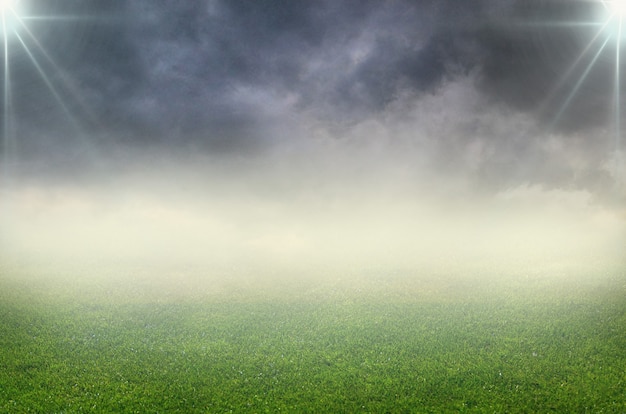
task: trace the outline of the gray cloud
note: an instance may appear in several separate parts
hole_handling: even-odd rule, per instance
[[[35,54],[74,119],[70,121],[28,57],[12,39],[12,83],[17,147],[25,160],[29,155],[60,170],[68,158],[93,159],[145,150],[149,153],[196,152],[227,156],[280,156],[319,139],[341,142],[337,145],[349,152],[353,145],[388,146],[376,164],[397,163],[400,151],[408,168],[428,169],[444,177],[458,176],[473,182],[476,189],[492,192],[530,182],[553,188],[582,189],[604,194],[612,191],[621,176],[606,164],[616,151],[611,139],[615,43],[609,43],[576,94],[571,93],[603,39],[599,38],[576,68],[569,70],[595,33],[597,26],[570,27],[562,23],[593,19],[598,4],[581,1],[542,0],[493,2],[470,0],[306,2],[294,1],[126,1],[30,0],[28,10],[43,15],[73,18],[27,23],[60,71],[35,47]],[[333,145],[319,147],[314,152],[335,151]]]

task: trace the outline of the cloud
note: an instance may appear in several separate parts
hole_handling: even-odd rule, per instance
[[[541,52],[538,45],[524,43],[537,30],[510,29],[506,19],[521,18],[510,5],[489,5],[483,1],[455,2],[444,1],[408,2],[319,2],[314,5],[289,2],[191,2],[174,6],[169,1],[91,2],[87,5],[67,0],[31,5],[40,14],[82,17],[64,22],[33,23],[33,32],[50,53],[79,85],[82,93],[110,130],[131,130],[137,139],[177,140],[179,136],[210,140],[215,136],[228,135],[231,141],[249,133],[243,125],[256,126],[263,116],[257,105],[242,105],[242,91],[263,89],[273,94],[296,96],[296,110],[312,111],[335,122],[354,122],[379,112],[401,95],[435,93],[441,83],[474,70],[480,70],[483,89],[513,104],[528,108],[538,97],[524,96],[546,90],[539,81],[550,82],[555,72],[544,67],[551,50]],[[40,112],[50,114],[58,105],[43,93],[40,87],[19,87],[25,103],[46,104]],[[39,75],[31,69],[24,72],[32,84]],[[565,57],[555,61],[561,72]],[[28,59],[24,58],[19,67],[29,68]]]
[[[284,170],[281,165],[257,170],[258,165],[243,165],[236,172],[228,165],[207,164],[206,159],[189,160],[186,165],[161,163],[148,170],[144,166],[108,182],[93,183],[89,186],[23,185],[2,192],[5,210],[0,223],[4,256],[25,257],[32,263],[41,259],[71,265],[95,263],[105,267],[125,263],[161,266],[196,266],[213,270],[233,266],[252,267],[256,271],[286,268],[306,271],[324,268],[331,272],[358,271],[379,266],[388,269],[417,269],[424,266],[439,269],[487,267],[493,271],[503,266],[507,271],[521,263],[536,269],[562,263],[574,266],[596,260],[608,262],[621,259],[625,223],[611,211],[594,202],[590,193],[583,191],[547,190],[538,185],[513,187],[485,199],[476,199],[458,183],[454,191],[432,192],[430,177],[406,175],[395,169],[369,171],[360,169],[361,165],[329,171],[318,164],[295,168],[296,160]]]
[[[318,2],[314,5],[289,2],[190,2],[173,6],[170,1],[97,2],[84,3],[68,0],[31,4],[31,9],[42,15],[74,17],[70,19],[31,24],[33,33],[80,87],[82,94],[110,126],[145,127],[149,132],[202,131],[211,132],[213,125],[218,132],[230,118],[232,126],[259,119],[254,106],[240,108],[242,89],[264,89],[276,94],[291,94],[297,97],[297,109],[319,111],[320,115],[338,114],[349,121],[371,115],[407,93],[435,93],[440,84],[473,71],[480,73],[481,89],[496,99],[526,110],[539,104],[584,47],[594,30],[545,25],[541,22],[564,22],[590,16],[589,3],[556,1],[500,2],[496,5],[484,1],[366,2]],[[580,118],[585,109],[604,109],[592,96],[605,96],[606,89],[598,89],[610,68],[603,64],[593,71],[584,100],[576,100],[566,121],[584,123],[598,121],[597,115]],[[25,102],[54,104],[39,88],[19,86]],[[33,83],[38,76],[22,53],[20,65],[24,84]]]
[[[173,7],[169,2],[95,3],[77,8],[73,1],[50,2],[41,14],[83,16],[67,23],[48,23],[33,31],[38,37],[51,40],[42,42],[51,55],[63,62],[63,68],[76,79],[90,104],[112,130],[129,128],[142,140],[154,134],[173,141],[176,134],[210,140],[216,135],[230,134],[231,141],[246,133],[245,124],[255,126],[262,114],[257,113],[254,105],[242,106],[241,90],[264,89],[276,94],[291,94],[298,97],[298,108],[319,110],[326,115],[340,111],[350,119],[350,107],[354,116],[363,117],[391,102],[402,88],[429,91],[444,78],[451,64],[447,60],[459,60],[461,37],[452,38],[438,27],[444,13],[450,26],[459,20],[460,12],[450,13],[435,2],[426,2],[418,5],[402,2],[380,4],[376,2],[356,2],[337,5],[330,1],[307,6],[290,2],[257,2],[253,4],[233,2],[193,2]],[[52,100],[43,98],[39,88],[30,88],[37,102],[48,103],[47,114],[56,105]]]
[[[237,174],[238,159],[255,159],[261,169],[281,164],[288,175],[290,168],[325,168],[322,182],[331,187],[332,173],[357,175],[369,168],[368,178],[385,177],[389,170],[402,177],[432,177],[436,193],[460,186],[477,198],[525,185],[538,185],[547,190],[587,191],[606,203],[624,188],[618,160],[619,146],[611,130],[614,44],[610,44],[566,109],[562,110],[590,59],[588,54],[574,70],[569,70],[598,27],[563,26],[564,22],[594,19],[598,4],[552,0],[522,1],[421,1],[275,2],[202,1],[180,4],[165,0],[124,2],[32,1],[28,7],[41,14],[81,18],[28,23],[60,70],[37,51],[38,58],[67,107],[66,112],[49,91],[26,54],[15,52],[12,82],[16,105],[16,163],[40,180],[77,180],[76,170],[96,179],[163,158],[183,164],[190,153],[234,163],[225,174]]]

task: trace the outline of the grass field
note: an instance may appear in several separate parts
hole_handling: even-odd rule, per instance
[[[26,270],[18,265],[5,265],[0,272],[0,412],[72,413],[89,412],[163,413],[174,412],[330,412],[417,413],[466,412],[505,413],[517,412],[626,413],[626,278],[623,266],[595,275],[583,270],[554,277],[540,273],[484,278],[455,275],[373,271],[339,277],[224,277],[217,274],[213,280],[201,272],[166,272],[158,279],[148,272],[111,270],[107,277],[88,277],[88,268],[74,272]]]

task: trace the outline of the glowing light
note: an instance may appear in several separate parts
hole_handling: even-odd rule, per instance
[[[12,100],[11,97],[10,71],[9,58],[9,51],[7,23],[7,12],[12,11],[14,6],[14,1],[4,0],[0,0],[0,16],[2,25],[3,51],[3,58],[4,62],[3,69],[3,86],[4,90],[3,103],[3,136],[1,149],[3,157],[3,164],[7,165],[8,152],[13,143],[11,119]]]
[[[27,20],[32,20],[33,16],[28,15],[20,6],[20,0],[0,0],[0,33],[2,37],[0,44],[4,61],[3,68],[3,80],[4,94],[2,102],[3,106],[3,121],[2,140],[0,144],[0,150],[5,165],[10,153],[9,149],[16,146],[14,111],[12,99],[13,93],[11,82],[12,66],[11,62],[13,55],[19,54],[28,58],[60,109],[74,128],[82,136],[81,124],[71,111],[66,98],[73,98],[78,105],[74,105],[88,115],[92,115],[79,95],[77,90],[65,76],[52,76],[53,73],[59,73],[63,72],[26,24]],[[57,21],[66,19],[58,16],[36,16],[35,20]]]
[[[4,13],[4,12],[12,10],[14,10],[17,4],[17,0],[0,0],[0,11]]]
[[[622,152],[622,117],[621,92],[623,83],[621,79],[622,62],[621,53],[622,49],[626,44],[626,31],[623,26],[626,18],[626,0],[597,0],[595,4],[600,5],[594,18],[598,29],[586,45],[549,92],[540,109],[545,111],[547,105],[551,105],[555,102],[555,98],[563,92],[563,99],[552,119],[551,127],[555,127],[561,120],[563,116],[575,98],[580,98],[582,86],[589,78],[590,74],[598,63],[606,60],[600,57],[605,56],[613,62],[613,90],[612,105],[613,143],[610,158],[615,159],[613,168],[616,172],[624,169],[623,162],[620,156]],[[567,27],[590,26],[589,22],[584,21],[546,22],[538,21],[529,24],[558,28]],[[607,56],[610,52],[611,56]]]
[[[19,5],[19,0],[0,0],[0,13],[2,20],[3,31],[6,30],[12,31],[13,29],[9,26],[13,26],[17,21],[21,19],[21,11]]]
[[[610,0],[612,1],[606,0],[608,1],[604,1],[604,4],[607,9],[611,12],[611,14],[621,19],[625,14],[626,16],[626,0]]]

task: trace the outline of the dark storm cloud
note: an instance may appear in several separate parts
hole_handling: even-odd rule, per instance
[[[21,148],[34,147],[39,155],[111,148],[173,148],[219,154],[257,153],[307,138],[315,130],[332,139],[354,136],[357,130],[366,142],[371,132],[361,127],[368,122],[379,123],[388,142],[405,135],[437,172],[472,176],[483,186],[498,189],[529,182],[557,186],[608,187],[606,165],[608,144],[594,145],[597,129],[610,129],[615,43],[610,43],[565,109],[564,105],[600,43],[596,43],[573,71],[569,69],[599,27],[593,26],[570,27],[563,23],[595,20],[598,2],[553,0],[511,1],[452,0],[392,1],[199,1],[138,0],[126,1],[30,0],[29,9],[39,15],[72,17],[64,20],[28,21],[29,26],[61,70],[57,72],[41,53],[35,53],[67,108],[62,109],[24,53],[12,54],[12,81],[19,122],[15,122]],[[402,119],[414,106],[429,105],[431,97],[445,96],[451,89],[453,97],[436,112],[420,111]],[[454,84],[470,85],[454,93]],[[568,156],[584,157],[576,164]],[[511,119],[528,117],[521,123]],[[70,123],[66,111],[74,116]]]
[[[548,102],[548,109],[538,115],[553,117],[571,89],[563,88],[550,93],[596,29],[565,28],[558,25],[544,26],[540,23],[588,20],[596,3],[553,0],[537,0],[529,2],[437,1],[356,1],[334,2],[269,1],[242,2],[236,1],[82,1],[62,0],[39,2],[33,0],[27,5],[39,15],[82,17],[68,20],[28,22],[33,32],[77,86],[92,111],[112,130],[128,129],[135,138],[170,139],[159,135],[195,140],[235,140],[273,118],[267,116],[288,94],[294,110],[307,110],[348,123],[381,111],[402,94],[435,93],[442,82],[474,71],[480,74],[479,87],[495,100],[529,112]],[[604,60],[592,71],[580,94],[559,122],[567,127],[578,127],[603,121],[611,85],[601,81],[611,77],[608,63]],[[58,111],[58,105],[47,94],[24,53],[16,60],[22,74],[15,79],[24,106],[41,106],[40,114]],[[573,72],[569,87],[581,70]],[[40,122],[50,125],[46,115]]]
[[[380,258],[379,252],[406,249],[407,257],[414,257],[417,245],[439,257],[450,257],[452,243],[487,246],[491,257],[502,243],[528,231],[514,212],[527,210],[539,218],[542,208],[554,212],[540,219],[535,234],[552,227],[544,225],[562,215],[575,222],[579,214],[592,221],[610,204],[623,204],[624,174],[610,120],[613,95],[615,43],[610,43],[584,82],[578,82],[598,47],[597,41],[575,69],[569,69],[596,32],[597,26],[571,27],[564,22],[597,19],[591,9],[601,9],[599,2],[571,0],[322,0],[316,1],[276,0],[23,0],[27,12],[52,18],[26,22],[46,52],[42,52],[22,29],[37,66],[15,37],[10,37],[12,124],[4,121],[1,164],[15,162],[0,174],[0,201],[17,213],[16,226],[6,219],[20,241],[21,227],[37,241],[45,233],[41,246],[54,254],[59,234],[77,234],[66,251],[89,255],[126,250],[166,257],[179,249],[181,258],[212,256],[214,250],[228,258],[251,253],[275,258],[295,246],[295,258],[344,255],[346,246],[355,246],[354,257]],[[478,223],[500,230],[488,244]],[[593,238],[561,236],[554,240],[577,241]],[[430,251],[433,238],[441,238],[437,248]]]
[[[236,141],[272,118],[268,116],[286,95],[290,95],[295,108],[314,111],[321,116],[331,115],[349,121],[381,110],[401,93],[431,91],[448,75],[476,64],[464,27],[483,11],[479,2],[371,2],[308,2],[274,1],[242,2],[196,1],[192,2],[144,1],[83,2],[58,0],[53,2],[31,3],[32,9],[41,15],[83,17],[64,21],[32,22],[32,30],[44,46],[76,82],[89,107],[112,130],[130,129],[136,138]],[[24,102],[42,106],[41,115],[59,110],[51,96],[46,96],[34,70],[30,68],[23,77],[36,86],[20,87]],[[29,59],[23,55],[19,67],[28,68]],[[44,116],[40,122],[50,125]]]

